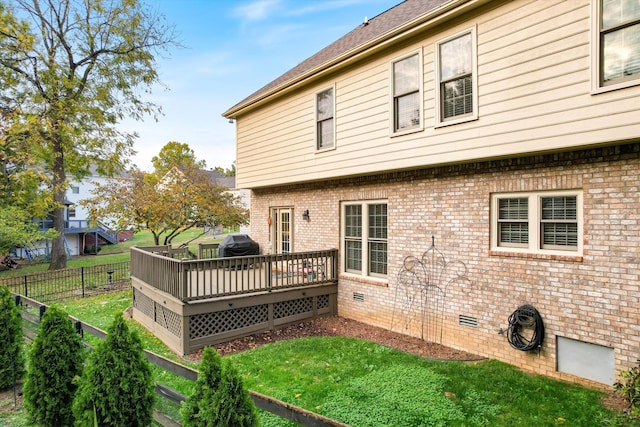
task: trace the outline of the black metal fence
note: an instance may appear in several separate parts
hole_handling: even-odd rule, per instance
[[[0,286],[7,286],[11,292],[25,296],[46,303],[69,298],[77,298],[118,289],[130,284],[130,261],[83,267],[69,268],[61,270],[33,273],[22,276],[13,276],[0,279]]]

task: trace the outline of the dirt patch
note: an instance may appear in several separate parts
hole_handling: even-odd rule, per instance
[[[382,328],[369,325],[353,320],[336,316],[323,317],[310,321],[298,323],[273,330],[254,334],[250,336],[219,344],[215,346],[219,354],[223,356],[245,351],[266,344],[279,341],[312,336],[344,336],[364,339],[386,346],[434,360],[449,360],[472,361],[482,360],[483,358],[476,355],[433,343],[428,343],[418,338],[408,336]],[[185,357],[194,361],[201,360],[201,350]]]
[[[21,389],[21,385],[16,385],[15,396],[13,387],[7,390],[0,391],[0,413],[8,412],[15,410],[21,410],[23,403],[23,398]]]

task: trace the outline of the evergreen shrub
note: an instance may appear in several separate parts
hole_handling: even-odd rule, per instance
[[[16,306],[14,298],[9,290],[6,286],[0,286],[0,390],[4,390],[13,387],[17,381],[21,380],[24,374],[24,362],[23,341],[22,320],[19,307]]]
[[[31,423],[36,425],[56,427],[73,425],[72,403],[77,389],[77,378],[81,374],[85,354],[82,343],[82,339],[75,329],[66,312],[53,305],[43,314],[37,335],[32,344],[29,354],[29,365],[23,390],[24,396],[24,405]]]
[[[236,370],[228,359],[223,361],[214,348],[205,348],[196,385],[193,393],[183,404],[181,411],[183,418],[183,427],[253,427],[259,425],[257,410],[248,392],[243,386],[241,378]]]
[[[203,418],[203,414],[208,409],[215,410],[209,407],[214,400],[214,396],[219,387],[222,375],[222,359],[214,348],[206,347],[203,352],[202,359],[197,380],[192,394],[183,402],[181,410],[182,420],[183,427],[196,427],[208,425]]]
[[[151,425],[155,398],[155,388],[150,364],[144,357],[142,342],[135,331],[130,331],[122,314],[118,314],[107,331],[107,338],[98,344],[88,357],[84,373],[79,381],[79,388],[73,408],[77,426],[92,427],[97,424],[102,427],[139,427]]]

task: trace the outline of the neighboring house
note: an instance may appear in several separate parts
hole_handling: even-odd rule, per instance
[[[212,170],[205,171],[209,174],[211,180],[219,186],[226,188],[228,192],[239,199],[241,206],[249,210],[251,205],[250,200],[250,190],[244,189],[236,188],[236,176],[227,176]],[[250,235],[251,233],[251,224],[241,225],[238,233]]]
[[[103,221],[93,225],[89,223],[89,211],[78,204],[81,200],[93,197],[91,190],[95,188],[96,184],[101,185],[105,184],[109,178],[100,175],[92,168],[90,175],[80,181],[72,181],[66,191],[65,204],[65,245],[68,255],[72,256],[87,253],[95,253],[101,244],[117,244],[121,237],[109,226],[108,221]],[[25,259],[32,257],[49,257],[51,244],[47,240],[36,243],[28,248],[16,248],[16,256]],[[51,219],[37,221],[41,230],[51,229],[54,223]]]
[[[498,359],[537,373],[583,383],[612,385],[619,371],[633,367],[640,356],[640,125],[640,9],[635,2],[597,0],[523,1],[408,0],[366,22],[229,109],[222,115],[237,122],[237,187],[251,189],[252,237],[266,253],[293,252],[339,248],[338,314],[342,316],[432,340],[479,355]],[[442,305],[434,307],[424,283],[412,284],[403,270],[407,256],[421,257],[433,241],[448,261],[460,260],[466,267],[466,280],[451,282],[432,280]],[[543,342],[532,351],[514,350],[505,335],[510,315],[525,304],[538,309],[546,330]],[[533,338],[531,327],[520,327],[527,340]]]

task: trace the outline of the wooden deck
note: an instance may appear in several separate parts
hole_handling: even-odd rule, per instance
[[[133,316],[177,353],[187,354],[203,347],[291,323],[324,315],[337,314],[337,250],[287,254],[192,260],[172,258],[170,252],[158,247],[148,248],[132,248],[131,264],[133,295]]]

